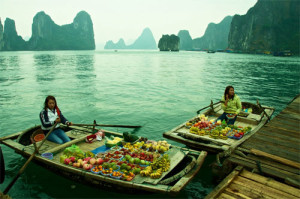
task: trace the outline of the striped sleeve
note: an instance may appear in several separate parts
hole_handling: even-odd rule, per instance
[[[41,123],[43,127],[48,128],[52,126],[53,124],[49,121],[49,117],[48,116],[47,111],[43,110],[40,112],[39,118],[40,116]]]

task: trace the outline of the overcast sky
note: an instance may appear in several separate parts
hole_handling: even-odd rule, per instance
[[[144,28],[149,27],[153,34],[157,43],[162,34],[177,34],[181,30],[188,30],[193,39],[202,36],[208,24],[212,22],[217,23],[221,22],[223,18],[229,15],[233,16],[236,14],[243,15],[247,13],[248,9],[254,6],[257,0],[0,0],[0,15],[3,27],[6,17],[13,19],[16,25],[17,33],[23,37],[30,37],[33,18],[38,12],[43,11],[50,16],[57,25],[71,24],[77,13],[84,10],[90,14],[93,22],[96,44],[104,44],[109,40],[116,42],[122,37],[127,45],[134,41],[142,32]]]

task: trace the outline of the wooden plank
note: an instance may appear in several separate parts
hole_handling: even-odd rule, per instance
[[[263,176],[259,175],[255,173],[252,173],[244,169],[240,174],[240,176],[241,176],[259,183],[262,184],[266,185],[273,188],[292,195],[296,197],[299,197],[300,195],[300,190],[282,183],[279,182],[271,178],[267,178]]]
[[[265,164],[279,169],[282,170],[292,173],[299,175],[297,174],[299,174],[299,170],[296,168],[289,166],[285,164],[279,163],[281,162],[276,162],[271,159],[265,158],[266,157],[257,156],[252,154],[248,154],[247,157],[247,158],[256,162],[259,161],[259,162],[263,162]]]
[[[266,186],[262,184],[260,184],[246,178],[239,176],[237,176],[235,182],[236,183],[241,185],[242,186],[247,186],[252,189],[255,190],[256,190],[268,196],[275,198],[279,198],[279,199],[283,198],[290,199],[294,199],[299,198],[292,195],[277,189],[271,188],[273,187]]]
[[[294,132],[292,132],[288,130],[283,130],[275,127],[275,128],[271,126],[265,126],[260,130],[266,132],[267,132],[271,134],[276,134],[284,136],[288,136],[292,138],[299,138],[299,134]]]
[[[287,141],[283,139],[276,137],[269,136],[265,134],[255,134],[253,138],[260,141],[274,143],[274,144],[289,148],[290,148],[291,151],[300,152],[300,140],[296,141],[298,140],[291,141]]]
[[[10,139],[6,139],[8,140],[3,140],[2,143],[7,146],[13,149],[22,150],[25,148],[24,145],[22,145]]]
[[[242,167],[236,167],[225,179],[214,188],[214,190],[209,193],[205,198],[206,199],[216,198],[219,194],[220,195],[223,190],[227,187],[228,187],[231,182],[238,176],[242,169]]]
[[[15,139],[22,133],[24,132],[22,131],[20,132],[19,132],[5,136],[0,138],[0,142],[1,142],[8,139]]]
[[[291,123],[292,124],[288,124],[284,121],[286,120],[276,121],[272,120],[270,124],[269,122],[269,125],[282,127],[283,128],[291,129],[296,131],[297,132],[296,130],[299,129],[299,124]],[[299,119],[298,122],[300,121]],[[299,130],[298,133],[299,135]]]
[[[277,145],[274,143],[266,142],[268,143],[255,139],[250,139],[252,140],[248,140],[248,142],[242,144],[242,147],[245,148],[249,149],[253,148],[264,151],[270,153],[275,154],[281,157],[285,157],[290,160],[294,161],[299,162],[299,153],[295,151],[290,150],[290,148],[285,147]]]
[[[236,199],[236,198],[224,193],[223,193],[217,198],[220,199]],[[211,199],[211,198],[210,197],[210,199]]]
[[[293,119],[287,118],[280,116],[278,116],[274,118],[270,121],[275,122],[283,125],[287,125],[292,126],[295,128],[299,128],[299,122],[300,120]]]
[[[266,127],[275,128],[285,131],[293,132],[293,133],[297,134],[300,132],[295,129],[295,128],[287,126],[282,127],[282,126],[275,123],[269,123],[264,126]]]
[[[271,153],[267,153],[263,151],[255,149],[254,149],[249,150],[256,155],[265,157],[270,158],[281,163],[294,167],[300,169],[300,163],[295,162],[278,156],[270,154]]]
[[[207,152],[205,151],[201,151],[201,153],[198,157],[196,161],[196,164],[193,170],[192,170],[187,174],[184,176],[171,188],[170,193],[177,193],[185,187],[199,171],[203,163],[206,156],[207,156]]]
[[[279,115],[275,116],[277,117],[284,120],[287,119],[289,119],[299,121],[300,119],[299,114],[287,112],[286,111],[282,111]]]
[[[299,175],[283,170],[277,168],[269,165],[264,164],[264,162],[260,162],[261,169],[263,173],[273,177],[282,178],[280,179],[285,179],[286,177],[290,177],[291,179],[295,179],[295,180],[299,179]],[[235,164],[246,167],[250,169],[257,169],[258,167],[256,162],[250,159],[241,157],[236,155],[231,155],[228,159],[228,161],[234,164]]]
[[[262,194],[262,193],[252,189],[247,186],[241,186],[240,184],[236,184],[235,181],[233,181],[228,188],[229,188],[233,191],[235,192],[239,192],[246,196],[250,197],[251,198],[258,198],[273,199],[273,198]]]
[[[270,131],[265,131],[263,127],[258,133],[260,135],[266,135],[275,139],[278,139],[294,143],[298,143],[300,142],[299,140],[287,135],[281,131],[279,132],[275,131],[269,132]],[[300,139],[300,136],[298,136],[299,137]]]
[[[250,199],[252,198],[250,197],[249,197],[246,195],[240,192],[238,192],[240,191],[236,189],[226,188],[225,191],[231,193],[233,195],[237,196],[237,198]]]
[[[83,136],[83,137],[72,140],[66,143],[62,144],[47,151],[47,153],[54,153],[67,147],[72,146],[70,145],[75,144],[77,143],[85,140],[86,136]]]

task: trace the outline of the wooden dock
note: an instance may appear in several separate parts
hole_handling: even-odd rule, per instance
[[[259,198],[291,199],[295,199],[300,197],[300,190],[291,186],[279,182],[271,178],[265,177],[255,173],[250,172],[246,169],[239,166],[234,170],[209,194],[204,199],[214,199],[218,198],[221,199],[230,199],[239,198],[244,199]]]
[[[286,108],[255,134],[236,149],[224,162],[228,168],[234,168],[239,165],[251,171],[266,176],[271,177],[281,182],[300,188],[300,95],[298,95],[288,104]]]

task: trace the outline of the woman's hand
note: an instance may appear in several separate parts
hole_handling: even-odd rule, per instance
[[[74,124],[72,122],[68,122],[67,125],[68,126],[70,126]]]
[[[228,100],[228,94],[226,94],[225,101],[224,105],[225,103],[225,106],[227,106]]]
[[[59,117],[55,120],[55,122],[60,123],[61,123],[61,121]]]

